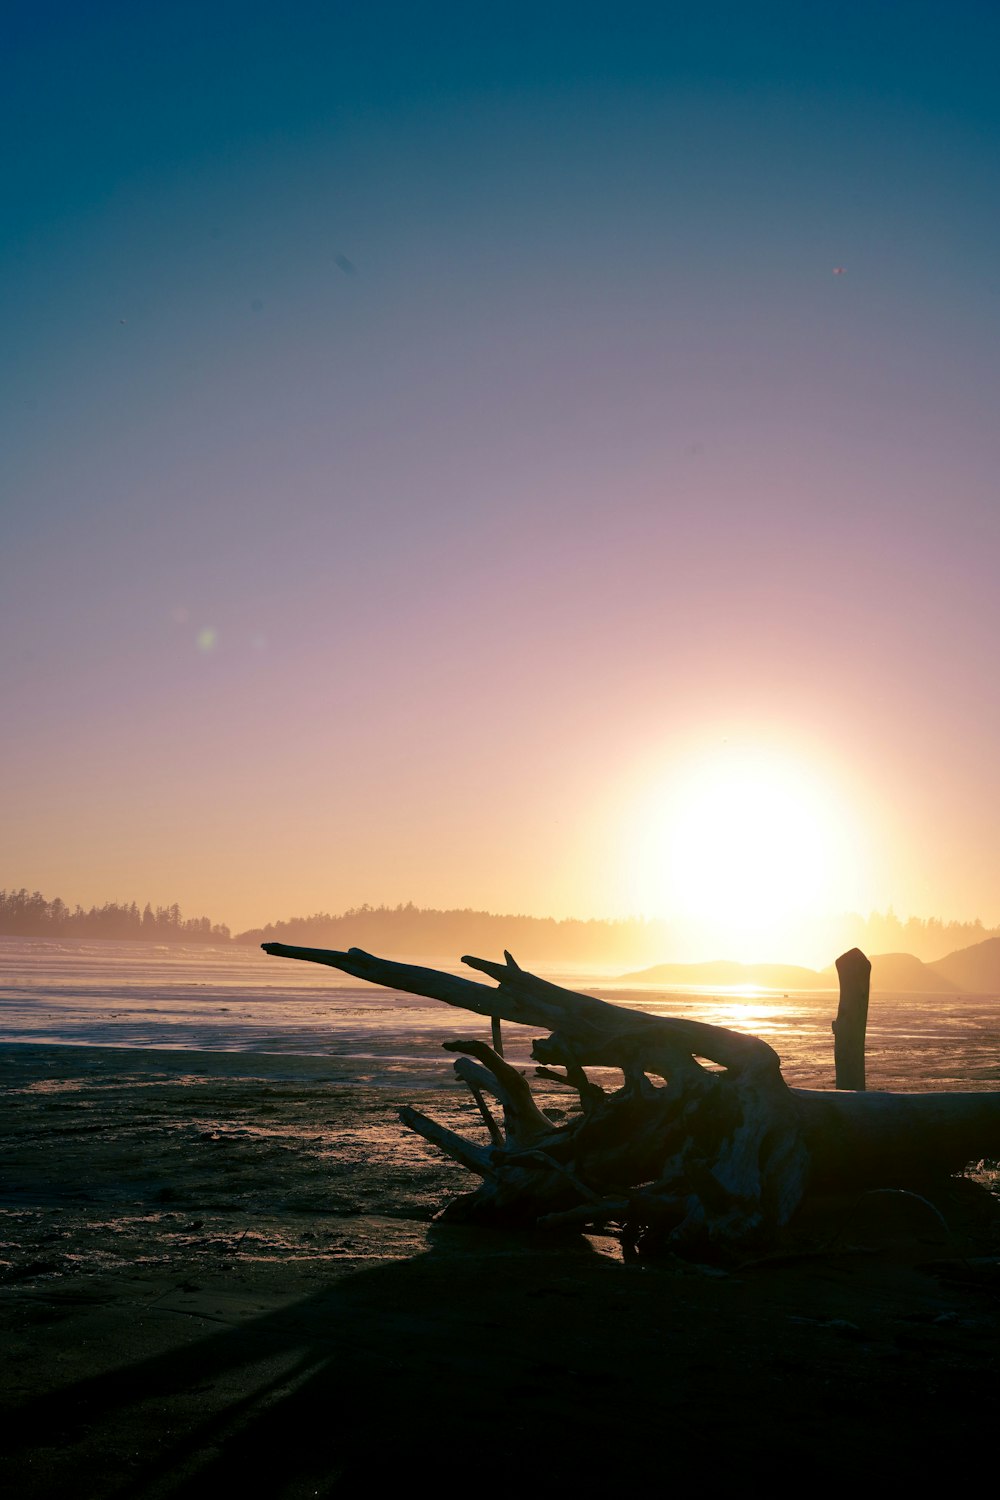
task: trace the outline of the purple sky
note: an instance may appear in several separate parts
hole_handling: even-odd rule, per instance
[[[75,900],[171,899],[239,926],[293,912],[386,900],[576,915],[670,912],[680,896],[648,851],[708,764],[724,779],[763,754],[810,784],[801,814],[827,809],[828,902],[1000,922],[997,419],[999,108],[993,76],[1000,22],[992,6],[840,6],[818,18],[792,6],[671,7],[505,9],[502,31],[463,8],[350,7],[274,6],[255,19],[226,4],[153,16],[114,6],[17,8],[3,96],[10,158],[1,201],[3,567],[0,687],[4,724],[0,881]],[[715,829],[719,861],[746,859]]]

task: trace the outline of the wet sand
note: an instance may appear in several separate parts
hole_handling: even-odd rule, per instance
[[[989,1171],[934,1189],[947,1229],[925,1203],[901,1196],[867,1197],[798,1226],[795,1256],[722,1272],[674,1263],[624,1264],[614,1238],[500,1234],[432,1224],[433,1212],[470,1179],[400,1127],[394,1110],[411,1098],[447,1123],[470,1131],[475,1117],[445,1067],[381,1060],[13,1045],[0,1049],[3,1167],[0,1216],[5,1443],[0,1473],[10,1493],[24,1496],[337,1495],[386,1480],[418,1494],[446,1485],[487,1494],[671,1481],[700,1469],[715,1482],[813,1483],[818,1476],[889,1482],[947,1472],[956,1481],[990,1442],[996,1403],[1000,1302],[998,1202]]]

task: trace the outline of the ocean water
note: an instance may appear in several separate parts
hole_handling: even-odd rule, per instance
[[[72,942],[0,938],[0,1042],[369,1059],[448,1066],[452,1060],[439,1047],[454,1036],[489,1035],[479,1017],[418,997],[359,983],[328,968],[269,957],[256,948],[137,944],[97,940]],[[1000,998],[874,994],[870,1006],[867,1054],[869,1088],[1000,1090]],[[700,1020],[765,1037],[779,1053],[788,1082],[807,1087],[833,1087],[832,1019],[838,1005],[836,992],[628,990],[607,979],[589,982],[578,978],[571,985],[628,1006]],[[505,1049],[513,1062],[526,1065],[534,1031],[504,1023]],[[444,959],[437,966],[468,973]]]

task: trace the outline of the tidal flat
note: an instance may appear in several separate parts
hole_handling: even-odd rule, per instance
[[[412,1097],[445,1122],[469,1130],[470,1108],[443,1067],[266,1055],[12,1044],[0,1049],[3,1186],[0,1208],[5,1483],[15,1495],[159,1496],[219,1492],[293,1496],[342,1494],[381,1479],[422,1489],[476,1474],[479,1491],[662,1480],[666,1450],[732,1478],[793,1473],[841,1446],[867,1475],[898,1478],[966,1462],[970,1433],[990,1431],[998,1388],[1000,1208],[990,1169],[938,1185],[932,1203],[900,1194],[847,1201],[799,1227],[789,1255],[726,1269],[675,1262],[626,1264],[614,1237],[500,1233],[434,1224],[435,1209],[469,1184],[466,1174],[399,1127],[395,1109]]]

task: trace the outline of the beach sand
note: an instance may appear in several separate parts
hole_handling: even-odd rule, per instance
[[[972,1473],[994,1427],[1000,1309],[998,1198],[981,1183],[950,1182],[933,1194],[947,1229],[925,1203],[899,1195],[866,1197],[800,1227],[797,1256],[722,1272],[676,1263],[624,1264],[614,1238],[505,1234],[432,1224],[432,1213],[471,1179],[401,1128],[394,1111],[409,1099],[466,1131],[473,1119],[447,1068],[347,1059],[15,1045],[0,1049],[3,1168],[0,1241],[5,1432],[0,1478],[15,1496],[337,1495],[385,1481],[417,1494],[446,1487],[487,1494],[654,1482],[664,1488],[694,1470],[716,1485],[753,1480],[774,1487],[856,1481],[863,1484]]]

